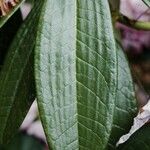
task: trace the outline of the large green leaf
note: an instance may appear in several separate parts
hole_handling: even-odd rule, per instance
[[[150,139],[150,135],[149,137],[150,133],[150,128],[149,124],[148,124],[144,126],[133,134],[128,140],[128,141],[118,147],[118,150],[137,150],[135,149],[142,150],[150,150],[150,141],[149,143]]]
[[[38,35],[36,48],[35,67],[36,80],[38,99],[40,114],[49,145],[54,149],[61,150],[59,149],[74,150],[76,149],[103,150],[108,142],[112,126],[115,103],[116,83],[117,74],[116,51],[115,43],[111,21],[111,17],[109,8],[108,1],[104,0],[46,0],[42,14],[40,19],[41,23],[38,30]]]
[[[141,0],[149,7],[150,7],[150,0]]]
[[[120,137],[125,134],[129,131],[133,123],[133,118],[135,117],[136,111],[136,102],[134,94],[134,90],[132,80],[131,75],[127,61],[121,47],[118,42],[117,55],[117,62],[118,66],[117,73],[118,74],[117,77],[118,84],[117,85],[117,93],[115,106],[114,119],[113,126],[108,147],[109,150],[115,149],[115,146]]]
[[[33,52],[35,44],[35,40],[36,28],[37,25],[40,12],[41,4],[43,2],[39,2],[35,8],[33,10],[27,19],[23,24],[21,28],[18,33],[14,39],[13,43],[10,48],[7,56],[1,71],[0,74],[0,143],[6,143],[6,141],[10,139],[10,137],[16,133],[26,114],[31,104],[35,97],[34,87],[33,66]]]
[[[6,16],[0,17],[0,28],[4,25],[13,14],[18,10],[21,5],[25,0],[20,0],[20,2],[12,9],[10,11]]]

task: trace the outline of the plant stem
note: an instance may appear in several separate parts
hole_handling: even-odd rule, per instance
[[[127,17],[122,15],[121,13],[117,18],[116,21],[120,21],[119,22],[131,27],[135,29],[142,30],[148,30],[146,31],[150,30],[150,22],[146,22],[142,21],[133,20]]]

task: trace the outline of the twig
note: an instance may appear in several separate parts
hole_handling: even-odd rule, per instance
[[[146,22],[142,21],[133,20],[121,14],[117,17],[116,21],[118,21],[126,25],[139,30],[150,30],[150,22]]]

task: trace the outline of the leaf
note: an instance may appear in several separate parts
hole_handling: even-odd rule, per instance
[[[119,12],[120,4],[120,0],[109,0],[110,6],[112,11],[116,11]]]
[[[18,10],[9,20],[0,30],[0,69],[1,67],[2,66],[6,55],[8,51],[8,49],[12,41],[20,26],[23,21],[22,18],[20,10]]]
[[[142,0],[146,5],[150,8],[150,0]]]
[[[38,29],[36,48],[35,67],[36,82],[39,108],[42,121],[47,138],[49,146],[56,150],[65,149],[83,149],[90,150],[99,149],[104,150],[109,138],[112,126],[114,109],[115,105],[116,81],[117,76],[116,51],[115,43],[111,21],[111,17],[109,8],[108,1],[102,0],[51,0],[52,1],[46,0],[44,6],[40,20],[41,23]]]
[[[5,143],[16,133],[22,122],[31,104],[35,97],[34,85],[33,68],[33,56],[34,58],[33,52],[35,44],[35,35],[39,17],[41,5],[42,2],[39,2],[33,10],[26,21],[23,24],[18,33],[14,39],[13,43],[10,48],[2,69],[0,73],[0,143]]]
[[[133,123],[133,118],[135,117],[136,111],[136,102],[134,92],[133,83],[130,71],[129,66],[126,59],[121,47],[119,43],[117,43],[118,47],[117,48],[117,62],[118,66],[117,75],[118,86],[117,87],[117,93],[115,106],[114,119],[113,126],[109,142],[108,147],[108,149],[112,150],[115,149],[115,146],[121,136],[127,133],[130,129]]]
[[[10,143],[6,146],[4,147],[6,147],[5,150],[43,150],[45,149],[44,144],[45,143],[43,143],[39,140],[31,136],[23,134],[24,133],[20,133],[16,135],[15,138],[12,139],[11,143]]]
[[[149,150],[150,148],[150,141],[149,143],[150,139],[150,135],[149,137],[150,133],[150,128],[149,124],[148,124],[144,126],[132,135],[128,141],[123,144],[119,146],[118,150],[133,150],[137,149],[141,150],[139,149],[145,150]]]
[[[7,22],[9,18],[11,18],[12,15],[18,10],[21,5],[25,0],[20,0],[20,1],[15,7],[10,10],[10,11],[6,16],[0,17],[0,28]]]

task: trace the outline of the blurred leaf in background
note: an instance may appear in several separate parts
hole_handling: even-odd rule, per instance
[[[45,148],[45,144],[43,143],[39,140],[31,136],[29,136],[23,133],[19,133],[19,134],[15,136],[9,144],[3,147],[1,145],[0,150],[44,150]]]
[[[2,65],[6,54],[7,54],[8,49],[12,41],[20,26],[23,21],[22,18],[20,10],[19,9],[1,29],[0,27],[0,66]]]
[[[150,133],[150,128],[149,124],[148,124],[144,126],[132,135],[128,141],[118,147],[118,150],[137,150],[135,149],[140,150],[150,150],[150,143],[149,145],[150,141],[150,135],[149,137]]]
[[[2,16],[0,16],[1,17],[0,20],[0,29],[8,20],[9,19],[10,19],[19,8],[21,5],[25,0],[20,0],[18,4],[17,2],[17,5],[15,7],[11,8],[7,14],[8,15]],[[0,3],[2,5],[3,2]],[[7,1],[7,3],[8,3],[8,2]]]

